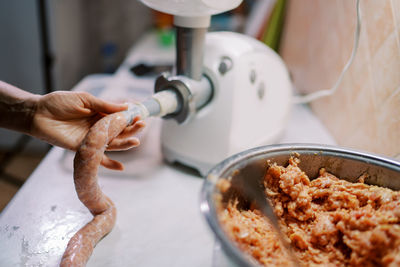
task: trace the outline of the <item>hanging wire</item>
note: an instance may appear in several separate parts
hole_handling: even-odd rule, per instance
[[[295,95],[293,101],[296,104],[303,104],[311,102],[318,99],[322,97],[330,96],[336,92],[339,86],[342,81],[345,74],[348,70],[354,59],[356,55],[359,42],[361,26],[361,13],[359,5],[360,1],[361,0],[357,0],[356,3],[357,22],[354,37],[354,43],[351,55],[346,64],[342,70],[336,82],[333,87],[329,89],[321,90],[309,94],[303,95]]]

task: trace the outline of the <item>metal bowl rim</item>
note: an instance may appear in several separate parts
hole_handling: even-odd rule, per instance
[[[329,155],[351,159],[367,163],[371,163],[400,172],[400,164],[398,161],[377,155],[362,151],[338,147],[329,145],[292,143],[294,144],[285,144],[261,146],[238,153],[224,160],[211,169],[207,175],[202,187],[200,197],[200,209],[208,224],[218,240],[224,251],[234,262],[247,267],[257,266],[257,264],[250,262],[248,258],[230,241],[222,229],[217,218],[215,207],[213,204],[213,196],[215,184],[215,177],[220,177],[224,172],[246,160],[267,154],[276,155],[289,155],[296,152],[300,154],[308,154],[323,153]]]

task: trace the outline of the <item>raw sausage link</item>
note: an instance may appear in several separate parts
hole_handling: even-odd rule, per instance
[[[60,265],[61,267],[72,266],[85,266],[96,244],[107,234],[112,230],[116,220],[116,209],[113,202],[102,192],[97,182],[97,172],[107,146],[111,140],[117,136],[124,130],[128,123],[126,118],[123,112],[119,112],[107,116],[98,121],[88,132],[76,154],[74,160],[74,181],[76,191],[80,200],[90,211],[93,214],[94,218],[74,235],[69,242],[62,258]]]

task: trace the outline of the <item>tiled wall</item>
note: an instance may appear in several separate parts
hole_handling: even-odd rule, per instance
[[[329,97],[314,101],[311,105],[313,110],[333,134],[339,145],[365,150],[398,158],[400,159],[400,0],[360,0],[361,18],[362,25],[359,48],[354,61],[335,94]],[[285,28],[281,46],[281,53],[288,66],[296,86],[300,92],[305,93],[332,87],[343,67],[350,55],[352,48],[356,23],[356,0],[291,0],[288,6]]]

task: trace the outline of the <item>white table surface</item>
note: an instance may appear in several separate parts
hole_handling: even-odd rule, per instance
[[[100,170],[99,181],[104,192],[116,203],[118,216],[115,228],[97,245],[87,266],[212,266],[213,236],[199,210],[199,195],[203,181],[201,177],[183,168],[166,164],[161,159],[159,144],[159,121],[152,121],[149,126],[150,130],[142,136],[144,140],[140,150],[114,154],[126,163],[126,172],[120,173]],[[70,237],[87,222],[93,218],[88,210],[81,204],[76,195],[73,183],[72,168],[72,154],[59,148],[53,148],[0,215],[0,266],[57,266]],[[287,129],[279,143],[299,142],[308,143],[335,144],[334,140],[315,116],[304,106],[294,106]],[[115,87],[123,81],[124,85],[133,83],[143,87],[145,91],[154,81],[135,81],[129,73],[128,68],[133,62],[137,62],[147,56],[146,49],[157,48],[154,44],[154,37],[146,37],[134,47],[121,67],[109,82]],[[172,50],[163,50],[159,55],[165,63],[173,58]],[[110,89],[103,91],[102,96],[106,95]]]

